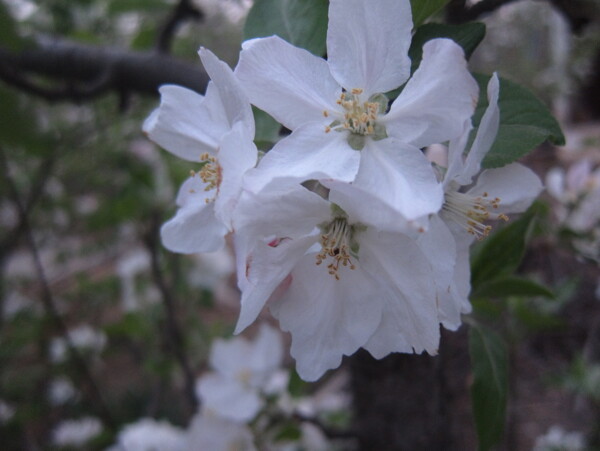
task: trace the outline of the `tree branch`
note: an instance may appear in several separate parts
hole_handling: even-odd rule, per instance
[[[448,22],[457,24],[477,20],[481,16],[494,11],[500,7],[518,0],[483,0],[477,3],[472,6],[468,7],[465,0],[451,0],[446,9],[446,18]]]
[[[134,93],[149,95],[157,95],[159,87],[164,84],[177,84],[203,94],[208,82],[208,76],[199,64],[192,64],[161,53],[151,52],[136,52],[110,48],[90,46],[59,39],[40,39],[37,47],[14,52],[0,47],[0,79],[17,88],[50,101],[84,101],[113,91],[123,95]]]
[[[448,22],[457,24],[477,20],[482,16],[488,14],[505,5],[518,0],[483,0],[469,7],[466,4],[466,0],[451,0],[446,8],[446,18]],[[594,12],[594,7],[589,1],[581,0],[541,0],[548,2],[561,13],[563,14],[569,23],[573,32],[577,33],[581,32],[583,28],[593,20]]]
[[[183,373],[184,379],[184,389],[185,397],[190,408],[190,414],[192,414],[198,409],[198,401],[195,391],[195,384],[196,378],[186,352],[184,336],[177,318],[176,306],[176,302],[173,296],[171,288],[163,276],[160,261],[158,245],[160,241],[159,235],[160,219],[159,215],[154,215],[151,222],[149,231],[143,239],[151,257],[151,273],[154,281],[161,294],[163,304],[165,309],[166,317],[166,321],[165,336],[167,344],[179,365]]]
[[[178,29],[186,20],[201,21],[204,19],[204,13],[190,2],[190,0],[180,0],[167,19],[158,34],[158,37],[156,45],[156,51],[163,53],[169,53],[172,41]]]

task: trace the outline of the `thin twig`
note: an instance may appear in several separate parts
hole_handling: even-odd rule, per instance
[[[156,50],[161,53],[169,53],[173,39],[179,27],[187,20],[199,21],[203,20],[204,16],[203,12],[191,3],[190,0],[180,0],[167,18],[158,34],[158,38],[156,44]]]
[[[35,270],[41,290],[41,299],[46,312],[64,339],[71,358],[80,373],[86,381],[90,389],[90,395],[99,409],[99,414],[108,428],[112,430],[116,430],[117,425],[105,402],[102,394],[85,360],[74,345],[69,335],[69,330],[58,311],[42,264],[29,220],[27,211],[22,201],[16,184],[11,176],[4,149],[0,146],[0,165],[4,173],[9,195],[16,209],[23,230],[22,234],[26,241],[32,255]]]
[[[186,353],[184,336],[181,331],[181,327],[177,319],[176,302],[173,296],[172,291],[164,277],[161,267],[159,253],[159,230],[160,220],[158,215],[154,215],[152,220],[150,229],[145,238],[145,244],[151,256],[151,272],[154,281],[161,294],[162,301],[165,308],[167,326],[165,330],[167,342],[180,366],[183,373],[185,386],[184,389],[187,401],[193,413],[197,410],[199,403],[195,393],[195,375]]]

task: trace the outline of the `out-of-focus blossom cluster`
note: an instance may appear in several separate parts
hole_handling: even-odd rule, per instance
[[[533,451],[581,451],[586,450],[584,436],[581,432],[567,432],[560,426],[552,426],[547,433],[537,438],[534,445]]]
[[[69,343],[75,348],[86,353],[93,355],[97,355],[101,353],[105,346],[107,341],[106,335],[100,330],[95,329],[88,324],[83,324],[68,330],[68,339],[64,337],[54,337],[50,343],[49,349],[51,360],[55,363],[59,363],[63,362],[68,358],[69,348]]]
[[[293,451],[303,449],[315,451],[331,449],[321,431],[303,419],[317,417],[321,410],[333,411],[348,407],[344,403],[320,407],[318,402],[313,405],[310,415],[305,414],[300,418],[300,409],[290,401],[291,397],[287,389],[289,379],[287,371],[282,369],[283,345],[280,333],[271,327],[263,324],[254,340],[249,341],[242,337],[226,340],[216,340],[213,344],[210,355],[210,370],[197,380],[197,394],[200,408],[186,428],[174,426],[166,421],[144,418],[123,428],[118,435],[117,442],[110,451],[172,451],[196,449],[216,451],[251,451],[260,449]],[[294,424],[294,432],[290,438],[281,432],[287,430],[289,435],[290,424]],[[338,395],[330,389],[327,394],[330,398]],[[304,398],[302,403],[307,406],[312,398]]]
[[[595,166],[589,158],[584,158],[574,163],[566,170],[562,168],[554,168],[549,171],[546,178],[547,190],[555,201],[554,212],[561,227],[571,235],[572,242],[576,250],[582,255],[600,263],[600,166]]]

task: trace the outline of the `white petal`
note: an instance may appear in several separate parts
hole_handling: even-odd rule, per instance
[[[260,386],[264,387],[263,383],[268,383],[267,378],[273,374],[278,369],[282,362],[283,356],[283,347],[281,335],[279,331],[265,324],[262,324],[257,337],[254,339],[252,348],[248,356],[249,364],[252,369],[253,373],[257,375],[254,379],[254,386],[257,386],[256,382],[260,379]]]
[[[213,252],[222,248],[225,243],[224,237],[228,232],[226,227],[215,217],[214,210],[214,205],[211,203],[202,205],[191,205],[180,208],[174,217],[163,225],[161,229],[161,237],[163,245],[168,249],[174,252],[188,254],[204,252]]]
[[[569,191],[579,194],[587,189],[586,185],[588,184],[592,174],[592,163],[589,158],[585,158],[572,164],[569,168],[566,174],[566,185]]]
[[[454,275],[454,286],[456,289],[458,297],[463,300],[462,309],[462,313],[467,314],[471,312],[472,307],[469,301],[469,296],[471,289],[471,282],[470,247],[475,239],[474,236],[466,232],[463,228],[458,228],[454,222],[453,224],[446,224],[454,236],[456,251],[456,259]]]
[[[407,55],[411,40],[412,20],[410,4],[409,0],[330,0],[327,40],[328,60],[332,75],[345,88],[349,91],[354,88],[363,89],[367,97],[374,93],[381,93],[393,90],[403,84],[410,74],[410,60]]]
[[[483,171],[479,177],[475,186],[468,193],[474,195],[482,195],[487,192],[489,198],[500,198],[500,204],[497,210],[490,211],[490,213],[519,213],[525,211],[531,204],[535,198],[539,195],[543,188],[539,177],[528,168],[518,163],[513,163],[505,167],[487,170]]]
[[[161,104],[146,120],[143,126],[144,132],[148,134],[149,138],[173,154],[185,160],[198,162],[200,155],[206,152],[215,155],[221,136],[229,130],[229,123],[213,82],[208,85],[205,97],[189,89],[173,85],[165,85],[160,88]]]
[[[437,292],[436,296],[439,320],[447,329],[456,330],[461,326],[461,314],[466,313],[465,306],[469,305],[468,299],[462,296],[455,284],[455,268],[457,257],[457,252],[455,239],[452,233],[438,215],[434,215],[430,221],[428,230],[419,236],[417,242],[424,254],[428,257],[435,276],[434,280]]]
[[[187,443],[184,449],[189,450],[230,451],[234,450],[245,451],[256,451],[253,441],[252,433],[245,425],[238,422],[230,421],[206,411],[202,412],[194,416],[187,431]]]
[[[240,382],[223,378],[215,374],[207,374],[200,379],[198,383],[197,390],[199,396],[205,409],[216,413],[220,416],[235,421],[244,422],[248,422],[252,420],[261,408],[264,402],[259,396],[256,390],[251,390],[244,387]]]
[[[242,187],[242,180],[243,176],[248,170],[256,165],[258,152],[253,142],[251,137],[241,123],[237,123],[229,133],[224,136],[221,142],[221,147],[217,155],[219,164],[221,168],[221,181],[218,191],[218,195],[215,201],[215,211],[218,218],[230,229],[232,228],[232,219],[233,213],[238,201]]]
[[[482,118],[474,141],[466,158],[465,165],[462,176],[456,179],[462,185],[467,185],[471,183],[472,179],[480,170],[480,166],[481,162],[490,149],[496,137],[498,130],[500,117],[500,113],[498,105],[499,87],[499,80],[495,72],[488,83],[487,92],[489,104]]]
[[[297,184],[272,182],[262,191],[256,194],[244,190],[235,214],[234,222],[236,233],[242,237],[249,235],[252,242],[256,241],[259,237],[296,238],[310,234],[317,225],[330,217],[330,203],[318,195]]]
[[[405,217],[399,212],[388,205],[379,196],[365,190],[351,183],[342,182],[331,180],[324,180],[320,182],[325,186],[330,189],[329,196],[330,202],[339,205],[348,215],[351,223],[357,223],[374,226],[381,230],[392,231],[402,230],[416,235],[421,224],[413,224],[407,221]]]
[[[443,182],[444,190],[455,189],[458,188],[450,188],[450,185],[457,186],[463,186],[455,180],[463,179],[463,175],[465,166],[465,157],[464,152],[469,139],[472,128],[471,120],[469,118],[464,124],[463,130],[459,137],[450,141],[448,147],[448,162],[447,169],[443,177]]]
[[[347,135],[343,132],[339,133],[334,131],[326,133],[320,125],[315,123],[309,123],[299,128],[288,137],[278,142],[262,159],[256,169],[248,172],[246,178],[245,183],[248,188],[255,191],[259,190],[275,179],[284,178],[293,181],[300,182],[311,179],[330,178],[345,181],[353,180],[358,170],[360,159],[360,153],[352,149],[346,141]]]
[[[345,267],[340,268],[340,281],[329,274],[324,262],[321,266],[316,266],[316,254],[306,254],[292,272],[292,282],[288,290],[280,300],[271,305],[271,313],[279,319],[281,328],[292,333],[291,355],[297,360],[296,370],[304,380],[313,381],[317,379],[327,370],[339,366],[342,356],[352,354],[366,342],[381,319],[381,307],[378,288],[373,279],[358,266],[355,270]]]
[[[171,251],[185,254],[201,252],[210,252],[218,250],[224,246],[224,237],[228,230],[216,217],[214,211],[214,203],[209,200],[215,195],[214,191],[204,191],[205,184],[196,176],[188,179],[182,184],[177,197],[177,205],[180,207],[174,217],[163,225],[161,229],[161,238],[164,246]]]
[[[265,242],[258,242],[246,259],[245,272],[238,278],[240,291],[242,291],[240,315],[234,333],[240,333],[254,321],[261,311],[267,301],[278,287],[290,273],[297,263],[311,246],[318,241],[320,235],[317,229],[314,234],[294,239],[284,239],[278,245],[274,247]]]
[[[242,123],[246,129],[252,140],[254,136],[254,120],[252,111],[249,100],[238,80],[231,69],[227,64],[219,60],[209,49],[201,48],[198,53],[207,72],[216,88],[222,105],[230,127],[238,121]]]
[[[341,88],[331,75],[327,63],[322,59],[303,49],[297,48],[278,37],[274,36],[244,42],[238,65],[235,72],[245,89],[252,103],[272,116],[289,129],[293,130],[304,123],[312,121],[321,121],[324,125],[328,122],[323,115],[323,111],[337,109],[336,101],[340,98]]]
[[[443,201],[443,191],[429,162],[423,153],[418,149],[394,139],[386,139],[369,143],[361,153],[360,167],[353,184],[376,196],[410,220],[439,211]]]
[[[211,349],[209,358],[210,366],[220,374],[223,378],[235,379],[242,372],[248,368],[248,356],[251,351],[252,345],[248,340],[242,337],[237,337],[229,340],[219,339],[214,340]]]
[[[435,143],[440,143],[458,137],[463,130],[465,121],[472,117],[478,98],[478,85],[468,71],[462,48],[453,41],[446,39],[434,39],[425,43],[423,50],[423,59],[420,66],[410,79],[401,93],[392,105],[389,113],[379,120],[386,125],[387,134],[418,147],[422,147]]]
[[[378,295],[384,302],[382,318],[377,329],[364,347],[376,358],[381,358],[391,352],[412,352],[419,353],[426,351],[431,354],[437,353],[439,341],[439,322],[435,296],[436,292],[433,280],[434,275],[432,269],[425,256],[414,241],[402,234],[376,231],[370,228],[360,235],[360,262],[377,280],[379,287]]]
[[[565,172],[563,168],[555,167],[549,170],[546,175],[545,181],[546,189],[551,196],[558,200],[562,200],[566,198],[565,185]]]

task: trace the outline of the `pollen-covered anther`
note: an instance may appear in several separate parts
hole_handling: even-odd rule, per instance
[[[461,226],[470,234],[481,240],[490,234],[492,226],[483,223],[489,219],[501,219],[507,222],[508,218],[505,214],[493,215],[490,214],[490,209],[497,209],[502,201],[497,197],[493,199],[488,198],[488,193],[484,193],[480,196],[474,196],[467,193],[453,192],[448,192],[445,196],[445,201],[442,208],[446,215],[453,221]]]
[[[348,225],[345,218],[336,218],[325,228],[325,232],[320,238],[321,250],[316,256],[316,265],[320,265],[328,259],[333,260],[327,265],[328,273],[333,276],[336,280],[340,280],[339,269],[340,271],[340,265],[354,270],[356,267],[352,259],[350,248],[350,241],[352,237],[352,227]]]
[[[200,156],[200,158],[202,165],[201,169],[193,174],[199,176],[206,185],[203,191],[209,191],[218,188],[221,182],[222,175],[220,166],[218,163],[217,158],[206,153],[205,153]],[[215,199],[206,199],[206,204],[214,200]]]
[[[351,133],[359,135],[373,135],[376,131],[376,121],[379,113],[382,108],[381,99],[374,101],[369,100],[365,101],[361,100],[362,89],[355,88],[347,92],[342,92],[336,103],[344,108],[343,118],[331,124],[331,128],[339,130],[349,130]],[[324,112],[325,118],[329,115]],[[387,105],[387,98],[385,102]]]

